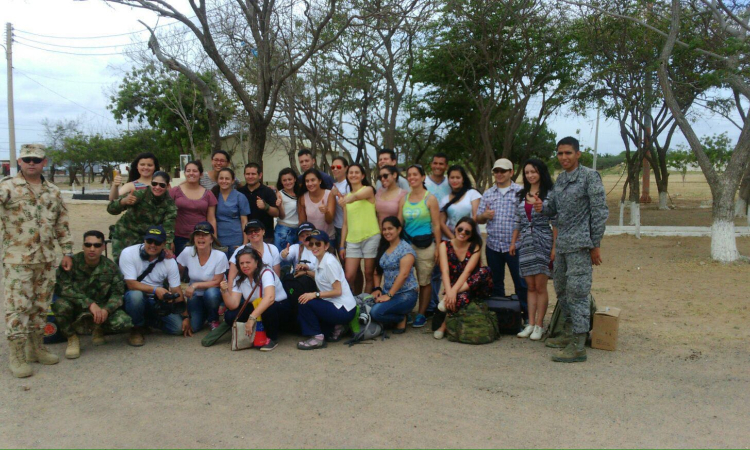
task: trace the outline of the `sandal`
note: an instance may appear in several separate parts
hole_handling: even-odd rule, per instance
[[[305,341],[301,341],[297,343],[297,348],[301,350],[311,350],[320,348],[324,348],[328,345],[324,340],[320,340],[314,337],[312,337]]]
[[[339,342],[343,337],[344,332],[346,331],[346,327],[343,325],[338,324],[340,325],[335,325],[334,329],[330,337],[326,338],[325,341],[330,342]]]

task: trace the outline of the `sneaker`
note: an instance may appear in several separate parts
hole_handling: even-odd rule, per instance
[[[406,315],[407,323],[407,325],[413,324],[414,320],[414,316],[410,313]]]
[[[447,310],[444,300],[441,300],[438,305],[437,308],[438,310],[442,312],[446,312]]]
[[[534,341],[540,341],[544,333],[544,329],[543,328],[539,326],[535,326],[533,331],[530,336],[530,339]]]
[[[427,320],[425,316],[421,314],[417,314],[412,324],[413,328],[420,328],[424,326],[425,326]]]
[[[212,331],[219,327],[220,323],[218,320],[217,321],[213,321],[209,323],[209,327],[210,331]]]
[[[535,329],[535,325],[526,325],[526,326],[523,331],[519,332],[516,337],[523,338],[527,338],[533,333]]]
[[[269,352],[273,350],[278,346],[277,342],[269,338],[266,343],[266,344],[260,347],[259,349],[260,351]]]
[[[436,330],[435,332],[434,330],[433,336],[434,338],[439,340],[444,338],[444,332],[440,330]]]
[[[336,325],[335,325],[334,329],[331,335],[327,338],[325,340],[329,342],[338,342],[341,340],[346,329],[345,325],[338,324]]]

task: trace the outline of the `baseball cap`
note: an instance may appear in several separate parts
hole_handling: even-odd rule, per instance
[[[158,242],[163,243],[166,239],[166,233],[164,229],[160,224],[156,226],[152,226],[148,228],[144,236],[144,240],[148,239],[152,239]]]
[[[250,229],[254,228],[266,230],[264,224],[260,221],[256,219],[250,219],[246,224],[244,228],[245,233],[246,232]]]
[[[495,163],[492,170],[498,169],[509,170],[513,170],[513,164],[510,160],[505,158],[497,159]]]
[[[330,243],[330,239],[329,236],[326,232],[319,230],[313,230],[309,236],[307,237],[306,241],[310,241],[311,239],[315,239],[322,242],[329,243]]]
[[[196,224],[193,232],[196,233],[214,234],[214,229],[211,223],[207,222],[208,221],[204,221]]]
[[[46,158],[45,151],[46,147],[42,144],[25,144],[21,146],[19,158],[29,157]]]
[[[304,222],[300,224],[299,225],[297,231],[298,237],[302,233],[308,231],[312,231],[316,230],[316,228],[312,223],[308,222]]]

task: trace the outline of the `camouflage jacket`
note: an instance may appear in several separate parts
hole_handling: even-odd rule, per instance
[[[605,223],[608,217],[608,208],[606,202],[606,194],[599,173],[586,167],[580,166],[571,172],[564,172],[559,175],[552,191],[544,202],[543,214],[550,216],[557,216],[557,221],[558,234],[556,244],[556,252],[560,254],[600,247],[605,229]]]
[[[133,205],[123,205],[119,202],[130,194],[126,194],[110,202],[106,210],[111,214],[116,215],[126,211],[125,215],[119,219],[115,227],[127,232],[133,233],[142,236],[150,225],[162,225],[167,233],[167,248],[173,242],[175,222],[177,215],[177,207],[168,193],[158,197],[154,197],[150,189],[145,189],[133,192],[137,202]]]
[[[67,208],[62,198],[61,192],[55,185],[48,182],[42,177],[41,189],[38,198],[23,176],[20,172],[14,177],[9,177],[0,181],[0,229],[4,251],[2,261],[6,264],[28,264],[47,263],[56,261],[60,254],[56,249],[55,244],[59,244],[63,253],[71,253],[73,243],[69,228]]]
[[[125,290],[125,282],[118,266],[111,260],[102,256],[98,265],[92,269],[86,263],[84,253],[80,252],[73,256],[73,266],[70,271],[66,271],[61,268],[57,268],[57,278],[55,288],[55,294],[60,297],[78,300],[79,304],[88,305],[94,303],[107,310],[111,316],[122,304]]]

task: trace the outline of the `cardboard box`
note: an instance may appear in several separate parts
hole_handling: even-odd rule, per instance
[[[614,307],[605,307],[597,310],[594,315],[593,326],[591,333],[591,348],[613,351],[616,349],[621,309]]]

